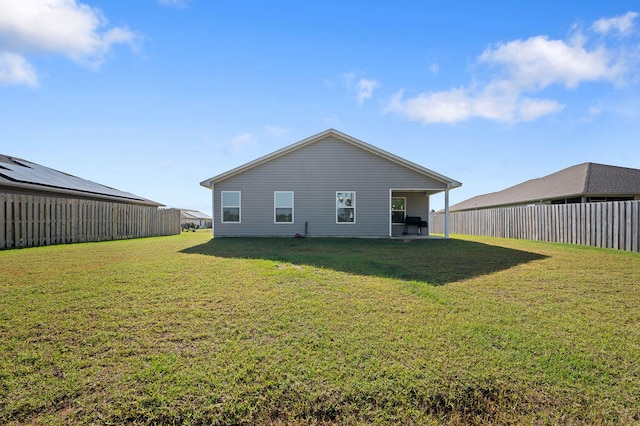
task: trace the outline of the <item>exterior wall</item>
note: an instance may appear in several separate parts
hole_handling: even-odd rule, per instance
[[[183,225],[192,223],[196,225],[200,228],[211,228],[211,220],[198,218],[181,218],[180,220],[180,224]]]
[[[214,236],[293,236],[297,233],[305,235],[305,223],[308,223],[308,236],[366,236],[377,237],[389,235],[390,213],[390,189],[402,188],[441,191],[445,189],[445,184],[348,143],[332,137],[328,137],[214,184],[213,194]],[[294,224],[274,224],[274,191],[294,191]],[[221,191],[241,191],[241,223],[221,223]],[[356,191],[356,223],[336,223],[336,191]],[[425,210],[418,208],[421,216],[428,216],[428,205]],[[410,193],[411,197],[423,197],[426,204],[426,191],[421,196]]]

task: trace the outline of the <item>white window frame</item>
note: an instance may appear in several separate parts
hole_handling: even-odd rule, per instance
[[[274,191],[274,224],[283,225],[293,224],[295,216],[294,213],[294,207],[295,203],[294,196],[294,191]],[[277,208],[291,208],[291,221],[285,222],[281,222],[277,221]],[[283,193],[287,194],[291,194],[291,206],[277,206],[277,195]]]
[[[403,212],[403,218],[405,218],[406,218],[406,206],[407,208],[406,199],[408,198],[403,196],[395,197],[392,196],[391,201],[391,223],[394,224],[404,224],[404,219],[403,220],[403,222],[393,222],[393,213],[396,212]],[[399,199],[403,199],[404,201],[404,209],[402,210],[393,209],[393,200],[394,198]]]
[[[356,203],[357,205],[356,196],[356,191],[336,191],[335,203],[336,203],[335,207],[336,215],[336,223],[341,225],[345,224],[347,225],[352,224],[356,224],[356,220],[357,216],[356,211]],[[340,208],[353,208],[353,222],[341,222],[338,220],[339,216],[338,212]],[[353,194],[352,199],[353,205],[348,207],[340,206],[338,200],[338,194],[346,194],[349,193]]]
[[[241,223],[242,211],[241,191],[221,191],[221,214],[220,219],[221,217],[221,223],[237,224]],[[238,208],[238,221],[224,221],[224,208]],[[238,193],[238,206],[232,205],[224,205],[224,193]]]

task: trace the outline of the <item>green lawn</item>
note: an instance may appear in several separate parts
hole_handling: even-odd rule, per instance
[[[605,424],[640,423],[640,254],[557,244],[459,236],[450,240],[290,239],[212,239],[206,231],[159,238],[55,246],[0,252],[0,424],[110,424],[133,423],[224,424],[477,424]]]

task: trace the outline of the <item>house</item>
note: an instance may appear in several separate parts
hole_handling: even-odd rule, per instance
[[[212,228],[212,220],[211,216],[205,214],[199,211],[184,209],[180,209],[180,223],[182,227],[192,224],[200,228]]]
[[[59,244],[179,234],[179,210],[158,208],[164,205],[154,201],[62,172],[22,159],[0,154],[0,250]]]
[[[418,216],[428,221],[431,195],[444,192],[447,209],[449,190],[461,186],[461,183],[333,129],[329,129],[248,163],[201,182],[201,186],[212,189],[213,236],[290,236],[385,237],[402,235],[405,230],[405,216]],[[409,227],[408,232],[417,233],[417,227]]]
[[[86,200],[109,201],[121,203],[159,207],[164,205],[136,195],[109,187],[62,172],[22,159],[0,154],[0,193],[77,199]]]
[[[532,179],[500,191],[477,196],[451,206],[450,211],[462,211],[491,208],[520,206],[536,204],[558,204],[615,201],[640,200],[640,169],[635,169],[588,162],[572,166],[541,178]]]

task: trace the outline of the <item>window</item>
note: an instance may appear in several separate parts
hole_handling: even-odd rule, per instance
[[[241,191],[222,191],[221,196],[222,223],[240,223],[241,213]]]
[[[396,224],[397,223],[404,223],[406,212],[406,197],[392,197],[392,201],[391,214],[392,223]]]
[[[336,192],[336,223],[356,223],[355,198],[355,192]]]
[[[274,223],[293,223],[293,219],[294,193],[291,191],[274,191]]]

